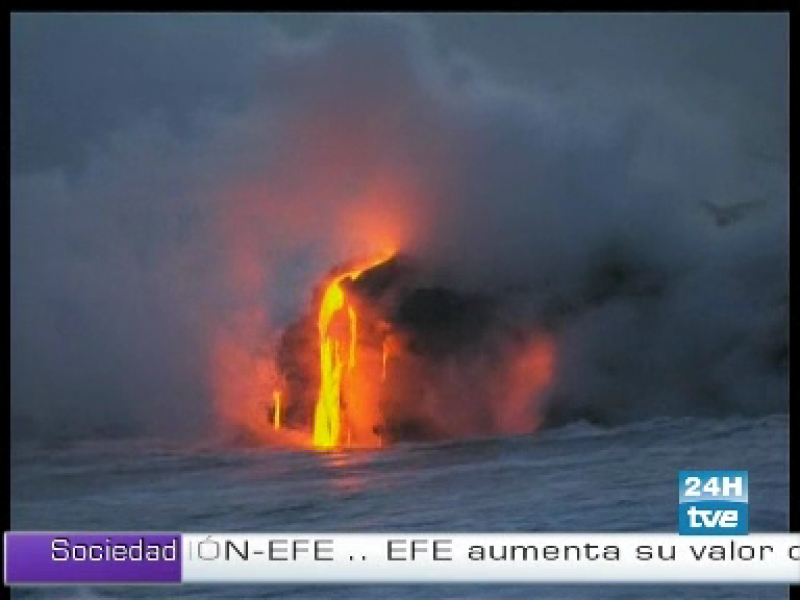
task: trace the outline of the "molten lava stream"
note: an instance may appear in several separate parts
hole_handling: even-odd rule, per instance
[[[275,431],[280,430],[281,426],[281,412],[280,414],[281,406],[281,391],[276,388],[273,392],[274,409],[273,424]]]
[[[351,430],[350,424],[354,419],[344,419],[342,414],[345,401],[350,412],[366,410],[368,398],[360,398],[359,388],[356,384],[359,366],[357,354],[358,338],[358,319],[357,308],[348,302],[342,284],[346,279],[355,280],[366,270],[389,259],[382,258],[363,267],[351,270],[333,279],[327,286],[323,295],[319,313],[318,326],[320,338],[320,363],[321,377],[319,395],[314,416],[313,445],[318,448],[327,449],[340,447],[344,440],[349,446],[352,442],[363,443],[357,432]],[[347,389],[349,397],[343,398],[343,389]],[[343,420],[345,429],[343,437]],[[357,434],[353,440],[353,433]]]

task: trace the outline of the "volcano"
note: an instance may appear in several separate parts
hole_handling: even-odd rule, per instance
[[[523,333],[505,325],[501,301],[491,295],[463,291],[436,284],[425,270],[409,256],[395,255],[363,267],[345,265],[330,272],[312,295],[311,310],[287,327],[280,338],[276,361],[283,387],[274,397],[283,399],[283,408],[272,406],[273,423],[313,432],[313,445],[320,448],[351,446],[379,446],[400,441],[445,439],[459,434],[525,430],[529,428],[528,401],[550,381],[552,368],[552,346],[539,338],[532,348]],[[505,353],[491,352],[498,347],[515,349],[511,358]],[[493,391],[504,397],[498,410]],[[503,378],[503,387],[488,383]]]

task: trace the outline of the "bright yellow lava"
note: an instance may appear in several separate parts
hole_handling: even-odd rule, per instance
[[[346,376],[350,375],[357,369],[357,316],[355,308],[347,302],[342,283],[347,279],[355,280],[366,270],[388,260],[390,254],[361,267],[345,272],[334,279],[328,284],[323,295],[319,314],[318,325],[320,340],[320,357],[321,379],[318,399],[314,416],[313,443],[315,447],[326,449],[338,447],[342,442],[342,385]],[[346,317],[349,326],[345,327],[335,322]],[[350,433],[348,429],[346,440],[350,444]]]
[[[275,430],[279,430],[281,427],[280,404],[281,406],[281,391],[278,389],[273,390],[274,412],[273,424]]]

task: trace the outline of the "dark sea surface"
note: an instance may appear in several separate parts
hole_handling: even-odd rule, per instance
[[[753,419],[658,419],[605,430],[582,422],[528,436],[487,438],[432,444],[408,444],[380,450],[321,453],[289,449],[220,446],[202,442],[189,446],[151,440],[89,441],[55,444],[27,442],[11,446],[11,524],[15,530],[59,530],[217,532],[673,532],[677,529],[677,475],[679,470],[749,470],[751,532],[788,531],[788,417],[777,415]],[[14,590],[15,598],[467,598],[728,598],[786,598],[789,590],[781,586],[591,586],[451,585],[420,586],[323,585],[136,587],[45,587]]]

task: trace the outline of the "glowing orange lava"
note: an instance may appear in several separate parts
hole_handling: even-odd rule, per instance
[[[536,430],[540,424],[540,408],[538,404],[543,393],[552,381],[555,373],[556,347],[554,339],[550,335],[540,334],[529,339],[510,362],[505,376],[507,388],[505,394],[505,400],[498,418],[498,427],[501,432],[515,434],[527,433]]]
[[[366,405],[358,396],[357,385],[346,386],[345,381],[354,382],[358,367],[357,356],[358,320],[356,307],[349,303],[342,285],[345,280],[355,280],[366,270],[386,261],[391,257],[389,253],[379,259],[341,274],[328,283],[323,295],[319,313],[318,326],[320,338],[320,361],[321,377],[319,394],[314,416],[313,443],[315,447],[327,449],[341,446],[343,438],[349,446],[353,438],[350,427],[346,427],[346,436],[342,436],[343,410],[358,411]],[[348,389],[350,397],[343,397],[343,389]]]
[[[273,424],[275,431],[279,430],[281,427],[281,392],[278,388],[273,391],[274,411]]]

